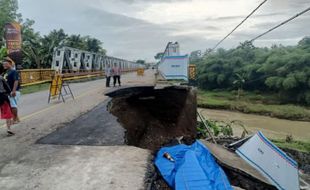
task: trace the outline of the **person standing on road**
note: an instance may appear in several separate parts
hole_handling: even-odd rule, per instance
[[[108,65],[105,71],[106,79],[106,87],[110,87],[110,82],[112,74],[112,70],[110,66],[111,65]]]
[[[4,71],[3,67],[4,66],[0,65],[0,103],[0,119],[6,119],[7,133],[10,136],[15,134],[15,133],[11,131],[11,127],[12,123],[13,115],[11,111],[11,108],[9,99],[9,95],[11,92],[11,91],[8,85],[4,79],[3,79],[2,75]]]
[[[13,120],[14,124],[19,123],[18,110],[18,104],[20,97],[20,93],[19,76],[18,72],[14,69],[13,69],[15,64],[14,63],[10,58],[6,58],[3,63],[3,66],[6,71],[5,75],[4,73],[4,78],[7,82],[11,90],[11,93],[9,97],[11,107],[13,115]]]
[[[121,86],[121,80],[120,82],[121,74],[121,70],[119,66],[115,66],[113,69],[113,83],[115,88],[117,81],[118,83],[118,85]]]

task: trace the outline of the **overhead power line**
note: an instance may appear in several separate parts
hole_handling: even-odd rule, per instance
[[[252,42],[261,37],[272,31],[285,24],[291,21],[307,12],[310,11],[310,7],[308,8],[292,17],[276,26],[261,34],[249,41]]]
[[[240,23],[229,33],[220,41],[216,44],[214,48],[213,47],[211,51],[213,51],[225,40],[239,27],[251,16],[265,3],[268,1],[266,0],[263,1],[263,2],[258,5],[258,7],[257,7],[246,17],[244,17],[246,18],[242,20],[241,23]]]

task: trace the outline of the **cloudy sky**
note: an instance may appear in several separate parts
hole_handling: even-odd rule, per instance
[[[196,50],[204,50],[207,48],[211,48],[230,31],[263,0],[20,0],[19,5],[20,11],[25,18],[29,18],[35,20],[35,29],[42,34],[47,34],[50,30],[63,28],[67,33],[72,34],[90,35],[99,39],[104,42],[104,46],[110,55],[132,60],[141,59],[152,61],[155,54],[164,50],[166,44],[170,41],[178,41],[181,45],[181,50],[184,54]],[[310,0],[269,0],[243,25],[228,39],[222,43],[220,47],[227,48],[235,47],[241,42],[252,38],[310,6]],[[267,46],[280,43],[286,45],[296,44],[298,40],[305,36],[310,35],[310,11],[295,20],[271,33],[256,41],[254,45],[261,46]]]

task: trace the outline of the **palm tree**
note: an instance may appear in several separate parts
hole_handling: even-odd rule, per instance
[[[245,73],[241,74],[237,73],[235,74],[236,76],[236,80],[233,81],[233,84],[237,86],[238,90],[237,98],[239,99],[242,91],[243,91],[243,87],[246,81],[246,78]]]

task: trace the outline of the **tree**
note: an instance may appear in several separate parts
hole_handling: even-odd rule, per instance
[[[189,58],[191,63],[197,61],[201,58],[202,55],[201,50],[198,50],[191,52],[190,57],[191,58]]]
[[[3,30],[5,23],[16,21],[22,24],[22,37],[23,41],[22,45],[23,59],[23,68],[50,68],[52,62],[53,54],[55,47],[63,46],[67,46],[78,49],[92,52],[97,53],[105,54],[106,50],[102,48],[102,43],[99,39],[93,38],[89,36],[82,36],[78,34],[68,35],[65,33],[63,29],[56,30],[52,30],[48,35],[42,36],[37,32],[33,29],[34,21],[29,19],[23,20],[21,14],[17,13],[18,7],[18,0],[0,0],[0,35],[3,36],[4,30]],[[4,41],[0,41],[0,48],[4,45]],[[1,36],[0,40],[2,40]]]
[[[85,43],[84,44],[84,39],[80,36],[82,35],[71,35],[67,37],[64,42],[64,45],[67,46],[74,48],[83,50],[87,50],[87,47]]]
[[[102,48],[102,44],[104,44],[99,40],[95,38],[92,38],[88,36],[85,37],[86,46],[86,50],[92,52],[101,53],[105,54],[107,52]]]
[[[0,50],[0,61],[4,60],[2,59],[7,56],[7,49],[5,47],[1,47]]]
[[[103,49],[102,46],[103,43],[99,40],[95,38],[92,38],[88,36],[74,35],[69,35],[64,41],[64,45],[70,47],[78,49],[92,52],[105,54],[106,52],[107,51]]]
[[[42,44],[42,51],[41,53],[45,56],[41,57],[44,59],[42,60],[44,65],[43,67],[47,68],[51,67],[53,56],[54,48],[57,47],[61,46],[64,42],[64,41],[67,37],[67,35],[62,28],[58,30],[52,30],[49,34],[44,36],[41,40]]]
[[[244,86],[246,80],[245,79],[245,74],[241,74],[237,73],[234,75],[236,76],[236,80],[234,80],[233,84],[237,86],[238,90],[237,97],[239,100],[242,90],[243,90],[243,86]]]
[[[21,19],[21,14],[19,14],[17,13],[18,7],[18,1],[16,0],[0,0],[0,36],[3,36],[4,34],[4,25],[9,22],[18,21]],[[2,37],[0,37],[0,46],[4,45],[4,42],[2,41]]]
[[[238,88],[238,96],[240,96],[240,92],[243,90],[278,93],[280,99],[284,102],[291,102],[310,105],[309,99],[310,85],[310,37],[305,37],[295,46],[290,46],[286,47],[281,45],[276,45],[270,48],[261,48],[255,47],[252,43],[248,42],[241,43],[237,48],[227,50],[223,49],[219,49],[215,52],[210,53],[199,60],[194,61],[197,66],[197,78],[199,87],[207,90],[220,89],[232,90],[234,86]]]
[[[137,59],[136,63],[143,64],[147,63],[144,61],[146,60],[140,60],[142,59],[138,60]]]
[[[158,53],[154,56],[155,60],[159,60],[165,55],[163,54],[165,53],[162,52]]]
[[[31,38],[28,39],[23,41],[22,51],[24,56],[23,65],[24,68],[43,68],[42,61],[43,63],[44,56],[45,56],[43,47],[42,40],[38,33],[33,33]]]
[[[306,37],[302,39],[298,44],[300,47],[305,48],[310,48],[310,37]]]
[[[22,24],[22,35],[23,41],[22,45],[23,59],[23,68],[41,68],[41,64],[43,57],[41,49],[42,49],[41,37],[39,33],[34,31],[33,27],[34,21],[29,19],[26,19]]]

